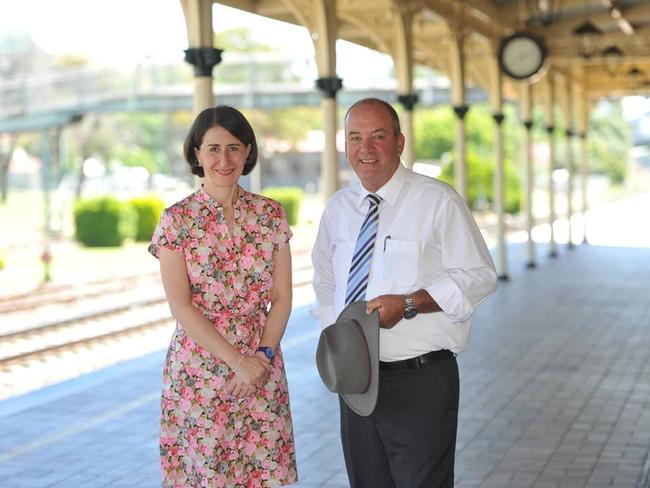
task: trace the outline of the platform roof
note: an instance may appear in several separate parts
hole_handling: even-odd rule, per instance
[[[432,67],[442,72],[449,72],[449,46],[456,35],[463,34],[466,40],[466,72],[469,82],[481,86],[485,83],[485,64],[494,54],[503,38],[517,31],[530,32],[543,39],[548,51],[548,69],[578,83],[588,99],[650,93],[650,1],[646,0],[336,0],[337,37],[388,54],[394,53],[393,34],[397,8],[414,12],[413,33],[414,63]],[[219,3],[275,19],[309,27],[314,0],[220,0]],[[588,20],[602,32],[592,37],[593,48],[585,49],[584,38],[573,32]],[[506,80],[506,93],[516,94],[516,81]],[[608,50],[612,55],[603,54],[614,45],[619,51]]]

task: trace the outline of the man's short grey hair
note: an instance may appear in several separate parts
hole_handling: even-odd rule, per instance
[[[400,121],[397,113],[393,107],[388,103],[383,100],[376,98],[371,97],[362,99],[356,102],[350,106],[345,115],[344,120],[347,124],[347,120],[350,113],[355,107],[363,105],[378,105],[384,107],[389,114],[392,120],[394,129],[395,135],[399,135],[401,131]]]

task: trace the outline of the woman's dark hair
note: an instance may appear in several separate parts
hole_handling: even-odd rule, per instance
[[[242,174],[246,175],[250,173],[257,163],[258,151],[255,135],[251,126],[242,113],[233,107],[221,105],[203,110],[195,119],[185,139],[183,150],[184,156],[193,174],[201,177],[205,176],[204,170],[199,164],[194,149],[200,149],[205,133],[213,127],[217,126],[221,127],[238,139],[246,146],[250,145],[250,150],[244,166]]]

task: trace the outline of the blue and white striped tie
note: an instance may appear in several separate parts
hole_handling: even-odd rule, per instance
[[[370,264],[375,244],[379,214],[379,205],[382,199],[377,195],[373,194],[369,194],[365,197],[369,200],[370,205],[367,213],[359,232],[354,251],[348,278],[345,305],[365,298],[368,281]]]

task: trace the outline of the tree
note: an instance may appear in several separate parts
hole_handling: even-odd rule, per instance
[[[629,150],[632,144],[630,128],[623,118],[622,107],[619,102],[609,102],[603,104],[593,114],[590,122],[589,143],[589,158],[591,170],[597,173],[606,174],[612,183],[621,183],[625,180]]]
[[[239,84],[245,83],[254,84],[261,82],[265,83],[292,82],[299,81],[299,77],[293,72],[293,61],[281,58],[265,57],[266,53],[279,52],[271,46],[255,41],[251,29],[247,27],[242,27],[215,33],[215,45],[224,50],[225,56],[224,61],[215,67],[213,74],[214,81],[222,83]],[[245,54],[245,62],[227,62],[228,53],[234,53]]]
[[[493,203],[495,164],[495,122],[488,105],[474,105],[466,116],[468,183],[468,198],[470,206],[478,210],[484,202]],[[453,166],[455,157],[455,115],[449,106],[416,111],[415,133],[417,158],[440,160],[444,154],[450,154],[452,161],[443,166],[440,179],[453,185]],[[517,168],[511,162],[517,146],[522,137],[518,136],[517,123],[513,106],[507,105],[504,108],[504,151],[506,190],[505,203],[506,211],[513,214],[520,210],[521,202],[521,186]]]
[[[8,174],[12,157],[17,145],[18,134],[14,133],[0,135],[0,203],[6,203],[8,195]]]
[[[494,204],[494,184],[495,168],[494,163],[487,158],[473,151],[469,151],[466,158],[467,164],[468,196],[468,204],[472,210],[483,210],[486,204]],[[520,212],[522,200],[522,191],[520,179],[514,166],[506,161],[504,166],[505,196],[504,208],[507,213],[514,214]],[[439,179],[453,186],[454,182],[454,161],[453,159],[443,166]]]
[[[455,137],[454,128],[454,114],[450,107],[445,106],[432,109],[423,109],[415,111],[414,125],[415,139],[415,151],[417,159],[428,159],[437,160],[441,158],[443,154],[447,153],[453,150]]]
[[[114,148],[115,135],[110,126],[111,119],[107,118],[100,118],[93,114],[88,114],[82,118],[78,124],[70,127],[69,132],[68,144],[70,157],[67,163],[69,170],[77,172],[77,182],[75,188],[75,199],[77,200],[81,197],[85,180],[84,166],[84,162],[91,157],[96,157],[101,160],[106,164],[112,159]]]

